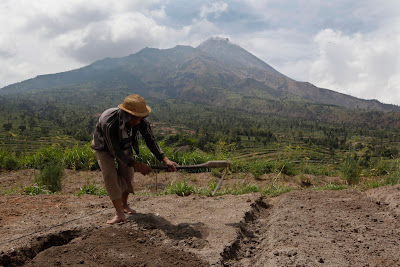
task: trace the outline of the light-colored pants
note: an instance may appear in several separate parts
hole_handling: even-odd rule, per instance
[[[125,163],[117,159],[117,167],[113,156],[108,152],[100,151],[96,151],[96,157],[102,173],[106,189],[108,193],[111,200],[122,199],[122,192],[134,193],[133,186],[133,179],[134,171],[132,167],[128,167]]]

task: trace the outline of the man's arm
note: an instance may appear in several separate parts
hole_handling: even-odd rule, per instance
[[[178,164],[168,159],[165,155],[161,148],[159,147],[158,143],[155,138],[151,127],[149,122],[147,120],[143,119],[139,125],[139,130],[143,137],[146,143],[146,144],[150,150],[156,157],[156,158],[164,163],[164,165],[168,166],[168,170],[171,171],[177,171],[176,167]]]
[[[156,157],[159,161],[163,161],[165,155],[161,148],[159,147],[158,143],[155,138],[151,127],[149,122],[145,119],[143,119],[140,123],[138,128],[140,132],[144,139],[147,146],[150,150]]]

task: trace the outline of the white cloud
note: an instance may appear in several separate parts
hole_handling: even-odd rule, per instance
[[[319,48],[319,58],[310,65],[309,81],[320,87],[329,88],[344,93],[366,99],[377,99],[389,103],[400,103],[400,86],[395,82],[400,80],[400,37],[387,36],[388,39],[383,38],[375,33],[369,35],[357,34],[349,36],[337,31],[330,29],[325,29],[316,35],[314,40]]]
[[[305,77],[295,72],[290,72],[285,65],[289,65],[298,64],[299,61],[306,61],[313,57],[315,53],[314,46],[307,35],[294,29],[276,29],[274,30],[265,30],[256,34],[250,33],[243,34],[232,38],[232,42],[236,43],[253,54],[274,67],[279,71],[286,75],[295,75],[293,76],[289,76],[295,79],[302,79],[299,77]]]
[[[8,58],[16,55],[17,50],[15,41],[11,33],[0,33],[0,57]]]
[[[216,17],[217,17],[222,13],[226,11],[228,7],[228,4],[224,2],[213,2],[215,3],[211,3],[211,5],[203,5],[201,8],[200,14],[200,18],[206,18],[211,14],[212,14]]]
[[[163,19],[166,18],[166,14],[165,12],[166,6],[164,5],[162,6],[158,9],[150,11],[151,17],[159,19]]]
[[[178,37],[186,32],[182,30],[174,30],[158,24],[153,20],[151,16],[162,16],[163,7],[154,9],[149,8],[158,1],[113,1],[109,0],[101,1],[92,0],[88,1],[75,0],[67,1],[45,1],[5,0],[0,3],[0,25],[8,25],[7,33],[3,30],[0,34],[0,87],[43,74],[65,71],[83,66],[105,57],[117,57],[124,56],[134,53],[147,46],[154,47],[164,47],[175,42]]]

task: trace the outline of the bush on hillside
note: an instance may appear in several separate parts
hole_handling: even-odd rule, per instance
[[[358,184],[360,176],[360,169],[357,162],[353,157],[349,156],[347,156],[343,161],[340,169],[342,176],[342,178],[346,180],[348,184],[349,184],[353,185]]]

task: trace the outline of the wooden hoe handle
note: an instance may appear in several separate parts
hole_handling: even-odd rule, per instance
[[[231,162],[229,161],[224,161],[220,160],[222,161],[209,161],[201,164],[191,165],[184,165],[176,166],[177,169],[193,169],[212,168],[227,168],[231,166]],[[153,169],[157,169],[161,170],[168,169],[168,167],[167,166],[155,165],[153,166],[149,166]]]

